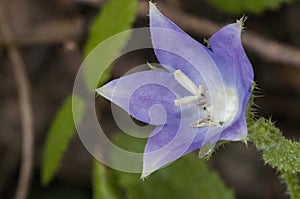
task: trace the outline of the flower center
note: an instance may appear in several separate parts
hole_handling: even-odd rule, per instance
[[[225,91],[215,92],[210,94],[216,103],[212,106],[207,100],[206,91],[203,85],[196,86],[192,80],[188,77],[180,70],[176,70],[174,73],[174,76],[178,83],[193,95],[183,97],[178,99],[174,100],[175,105],[180,106],[192,104],[195,104],[197,107],[202,109],[204,113],[204,117],[201,118],[190,124],[193,127],[218,126],[227,125],[233,121],[238,111],[238,97],[234,88],[225,88]]]

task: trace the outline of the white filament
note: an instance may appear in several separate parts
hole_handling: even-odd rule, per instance
[[[179,106],[191,104],[197,101],[202,100],[202,102],[196,104],[198,108],[201,107],[203,108],[207,116],[199,119],[190,125],[194,127],[215,126],[220,126],[225,125],[231,123],[234,119],[238,111],[238,97],[235,89],[231,88],[225,87],[225,91],[220,91],[215,93],[211,93],[210,97],[221,103],[215,103],[213,106],[209,104],[204,100],[207,100],[205,94],[205,87],[201,84],[198,88],[192,80],[188,77],[180,70],[175,70],[174,75],[175,79],[177,80],[179,84],[193,94],[192,96],[187,96],[174,100],[175,105]]]
[[[184,74],[181,70],[177,70],[174,72],[174,76],[175,78],[181,86],[182,86],[190,92],[196,96],[200,95],[199,94],[199,90],[198,88],[191,79]]]

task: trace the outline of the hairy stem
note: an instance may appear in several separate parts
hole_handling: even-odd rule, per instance
[[[287,186],[288,193],[290,194],[291,198],[292,199],[299,199],[300,197],[300,187],[298,177],[296,173],[289,172],[283,171],[281,171],[281,176],[283,180],[283,181]]]
[[[249,136],[250,140],[254,143],[258,150],[262,151],[263,159],[267,164],[281,172],[281,176],[283,180],[287,185],[287,190],[291,197],[291,199],[300,199],[300,187],[297,175],[296,174],[300,169],[300,143],[288,140],[283,136],[278,128],[276,128],[272,122],[263,118],[261,118],[256,121],[250,122],[251,124],[249,128]]]

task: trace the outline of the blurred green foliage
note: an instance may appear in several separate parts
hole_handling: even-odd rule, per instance
[[[210,199],[234,199],[234,192],[226,187],[217,173],[209,169],[205,161],[201,159],[197,158],[195,154],[190,154],[176,161],[167,167],[160,170],[143,180],[140,179],[140,174],[134,174],[114,171],[117,177],[119,186],[124,190],[126,199],[159,199],[164,198],[169,199],[184,199],[182,198],[197,199],[201,198]],[[113,139],[116,144],[122,148],[134,152],[142,152],[146,143],[146,139],[141,139],[133,138],[124,134],[116,134]]]
[[[192,199],[201,198],[214,199],[212,198],[229,199],[234,198],[233,192],[227,188],[216,173],[209,169],[204,161],[197,158],[192,154],[178,160],[171,165],[155,173],[144,181],[140,181],[140,174],[130,174],[110,170],[95,161],[93,169],[93,195],[95,199],[105,198],[106,199],[116,199],[121,197],[121,191],[126,199],[149,198],[153,199],[158,198],[187,198]],[[265,162],[282,171],[284,179],[293,198],[298,198],[299,187],[295,172],[300,170],[299,153],[299,143],[287,140],[283,137],[278,129],[274,127],[270,121],[263,119],[253,121],[250,126],[249,137],[256,145],[258,149],[263,151],[263,157]],[[74,134],[75,127],[73,119],[72,101],[72,97],[68,97],[53,121],[47,136],[42,165],[41,170],[41,178],[42,184],[47,185],[53,178],[59,167],[61,159],[71,138]],[[138,0],[109,0],[96,17],[91,28],[89,37],[84,50],[84,57],[87,57],[94,47],[111,36],[131,28],[133,22],[136,16]],[[293,1],[291,0],[248,0],[244,1],[236,0],[207,0],[212,4],[223,11],[231,13],[261,13],[267,9],[272,8],[277,8],[283,3]],[[85,67],[85,80],[89,89],[94,90],[95,84],[95,78],[90,78],[98,74],[96,69],[106,70],[99,82],[99,77],[95,76],[100,85],[109,79],[110,75],[110,67],[99,65],[96,58],[92,64],[93,67]],[[129,138],[121,134],[117,134],[113,139],[117,144],[128,150],[137,150],[142,153],[145,144],[145,139],[135,139]],[[116,57],[126,43],[130,35],[125,36],[118,43],[102,50],[105,51],[108,58],[112,58]],[[85,105],[79,97],[73,96],[73,103],[83,111]]]
[[[75,131],[75,125],[73,119],[72,96],[69,96],[59,109],[58,113],[52,121],[46,140],[41,170],[41,181],[43,185],[49,184],[59,168],[60,162],[70,140],[73,136]],[[126,30],[130,28],[136,16],[137,10],[137,0],[110,0],[100,11],[91,27],[90,34],[84,49],[84,56],[86,57],[92,50],[95,47],[104,40],[113,35]],[[117,45],[113,46],[109,49],[102,49],[107,52],[109,57],[117,56],[120,51],[127,41],[130,35],[127,36],[120,39]],[[95,68],[89,67],[91,68],[86,67],[86,73],[85,81],[87,82],[87,86],[93,90],[95,85],[88,82],[92,82],[90,76],[95,76]],[[73,102],[78,110],[83,110],[84,104],[80,97],[73,96]],[[101,84],[105,82],[110,76],[110,70],[107,70],[101,79]],[[91,60],[95,62],[92,64],[98,68],[105,68],[106,66],[97,65],[97,60]],[[83,113],[76,113],[78,122],[79,123],[80,117]]]
[[[130,29],[134,20],[135,20],[137,9],[138,4],[137,0],[109,0],[102,8],[99,12],[94,21],[90,29],[90,33],[88,39],[84,48],[84,58],[100,43],[106,39],[114,35],[126,30]],[[120,50],[116,50],[117,52]]]
[[[73,96],[69,96],[65,101],[62,106],[60,110],[55,117],[52,123],[46,139],[46,142],[44,150],[43,159],[41,166],[41,181],[43,185],[47,185],[55,175],[58,169],[63,155],[65,151],[68,146],[70,140],[73,136],[75,131],[75,127],[73,119],[72,104],[77,107],[77,111],[83,112],[84,108],[84,104],[79,97]],[[81,113],[77,113],[77,115],[82,115]]]
[[[247,13],[252,14],[259,14],[263,12],[268,9],[276,9],[280,7],[283,3],[287,3],[293,1],[291,0],[207,0],[207,1],[220,10],[228,13],[235,14],[243,14]]]
[[[110,37],[121,32],[128,30],[132,27],[132,23],[134,22],[137,12],[138,2],[137,0],[111,0],[106,3],[101,10],[98,15],[95,19],[91,27],[88,39],[84,48],[84,57],[87,57],[90,52],[99,44]],[[84,69],[85,80],[88,88],[94,91],[95,87],[95,78],[98,82],[100,77],[95,76],[102,67],[105,71],[102,76],[98,85],[102,84],[109,79],[110,75],[111,66],[103,65],[99,65],[99,57],[98,55],[94,61],[94,58],[91,62],[87,63]],[[123,36],[118,42],[113,42],[109,44],[108,49],[100,49],[102,53],[106,53],[100,57],[102,59],[113,60],[118,57],[121,50],[125,45],[130,36],[130,34]],[[102,64],[106,61],[101,60]]]
[[[116,199],[120,198],[120,193],[119,195],[118,187],[114,181],[114,179],[108,169],[96,160],[94,160],[93,164],[93,173],[92,178],[93,176],[93,198],[96,199]]]

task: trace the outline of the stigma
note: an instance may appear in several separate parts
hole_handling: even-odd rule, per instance
[[[220,102],[213,106],[209,102],[208,96],[206,94],[206,90],[204,85],[197,86],[193,81],[180,70],[176,70],[174,73],[174,77],[181,86],[191,93],[191,95],[186,96],[174,100],[174,104],[177,106],[182,106],[194,104],[197,109],[200,108],[203,113],[204,117],[198,119],[190,124],[190,126],[198,128],[202,127],[211,126],[218,126],[220,127],[227,124],[231,123],[234,119],[238,111],[238,97],[234,89],[225,87],[225,89],[218,91],[214,93],[210,93],[210,97],[215,99]]]

